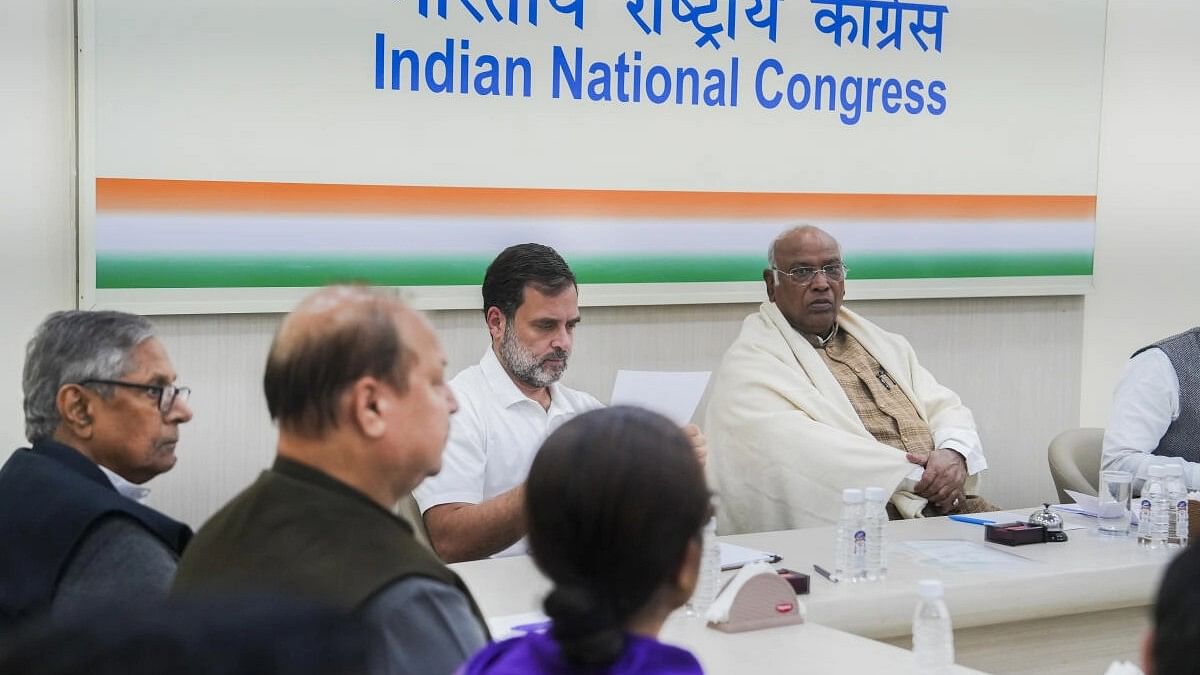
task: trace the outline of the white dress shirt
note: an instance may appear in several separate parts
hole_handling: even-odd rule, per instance
[[[144,504],[148,498],[151,491],[149,488],[129,482],[118,474],[112,471],[103,465],[96,464],[106,476],[119,494],[136,502]]]
[[[537,451],[548,435],[574,416],[604,406],[596,398],[556,383],[550,385],[551,403],[548,410],[522,393],[512,381],[491,348],[488,348],[479,363],[462,371],[451,380],[450,385],[459,403],[459,410],[451,419],[449,439],[443,457],[443,468],[438,475],[425,480],[413,493],[422,513],[434,506],[449,503],[477,504],[500,495],[525,481]],[[526,543],[523,539],[496,555],[503,556],[527,553]]]
[[[1178,418],[1180,410],[1178,376],[1168,357],[1161,349],[1152,348],[1139,353],[1128,361],[1114,394],[1113,409],[1103,438],[1101,466],[1103,470],[1122,470],[1133,474],[1133,491],[1138,494],[1147,475],[1148,467],[1155,464],[1179,464],[1184,466],[1184,477],[1189,490],[1200,489],[1200,464],[1186,462],[1183,458],[1152,455],[1171,423]]]

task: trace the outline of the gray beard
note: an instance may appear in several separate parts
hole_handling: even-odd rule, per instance
[[[548,370],[535,355],[516,339],[515,332],[505,329],[500,346],[499,355],[502,363],[513,376],[526,385],[533,388],[544,388],[559,380],[566,368],[568,353],[556,349],[555,358],[562,358],[564,363],[562,371],[556,373]]]

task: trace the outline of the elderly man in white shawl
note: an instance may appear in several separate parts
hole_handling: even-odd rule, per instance
[[[721,496],[720,516],[722,533],[776,530],[830,524],[839,516],[843,488],[879,486],[893,492],[887,508],[893,518],[995,510],[983,499],[969,494],[986,464],[972,415],[954,392],[939,384],[918,362],[910,343],[842,307],[846,269],[837,240],[819,228],[804,225],[784,232],[773,242],[763,275],[769,300],[744,321],[740,335],[726,353],[714,380],[706,416],[710,455],[708,463],[709,480]]]

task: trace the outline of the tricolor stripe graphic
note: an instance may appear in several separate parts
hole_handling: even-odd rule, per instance
[[[807,222],[827,228],[841,240],[852,279],[913,279],[1044,276],[1086,276],[1091,274],[1096,200],[1094,196],[819,194],[398,186],[101,178],[96,181],[96,287],[102,289],[169,288],[304,287],[339,281],[356,281],[389,286],[478,285],[488,262],[506,245],[533,240],[557,247],[584,283],[630,283],[752,281],[760,278],[768,242],[788,224]]]

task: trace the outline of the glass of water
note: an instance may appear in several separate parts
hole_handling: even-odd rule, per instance
[[[1098,517],[1100,533],[1115,536],[1124,536],[1128,533],[1130,521],[1130,504],[1132,475],[1125,471],[1102,471],[1099,476],[1098,497]]]

